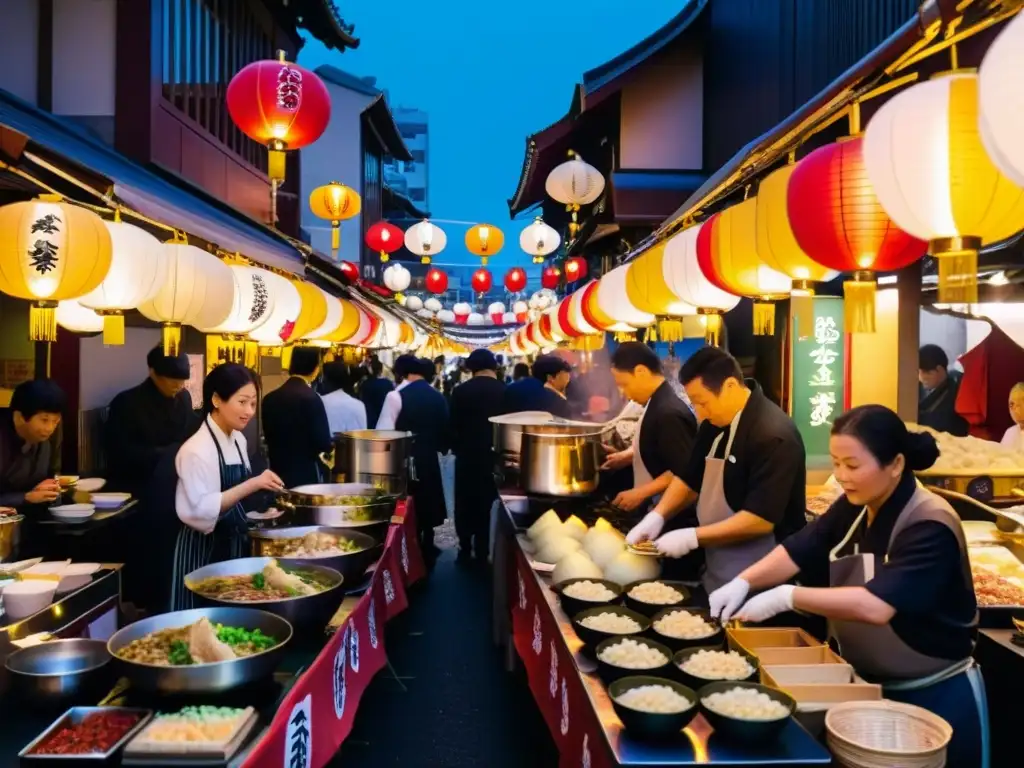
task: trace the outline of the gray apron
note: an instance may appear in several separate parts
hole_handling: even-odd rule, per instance
[[[709,595],[715,590],[726,584],[748,567],[769,554],[776,545],[774,534],[767,534],[749,540],[729,545],[705,548],[705,569],[702,579],[702,584]],[[717,437],[705,459],[705,467],[697,505],[697,516],[700,527],[723,521],[737,513],[729,506],[724,489],[724,470],[726,461],[736,461],[730,454],[742,410],[734,419],[729,428],[723,459],[714,458],[723,434]]]
[[[645,407],[638,421],[632,444],[633,448],[632,465],[634,481],[633,487],[637,488],[653,481],[654,479],[644,464],[641,456],[640,447],[640,441],[644,418],[646,414],[647,407]],[[656,504],[661,495],[650,498],[645,504]]]
[[[838,642],[840,654],[861,674],[881,683],[887,697],[902,700],[905,694],[926,689],[966,673],[981,722],[982,746],[982,760],[979,768],[987,768],[989,762],[987,709],[980,671],[971,657],[958,661],[931,657],[914,650],[902,640],[889,624],[878,626],[856,621],[830,621],[830,635]],[[919,486],[896,521],[887,548],[887,554],[899,533],[914,524],[928,521],[941,523],[954,533],[959,544],[963,577],[973,590],[973,583],[963,530],[956,513],[945,500]],[[877,555],[856,553],[848,556],[837,556],[839,552],[856,532],[867,512],[866,507],[857,518],[845,537],[830,553],[830,587],[862,587],[873,579],[875,573]],[[963,701],[941,701],[942,707],[963,707]],[[976,627],[979,616],[976,612],[974,622]]]

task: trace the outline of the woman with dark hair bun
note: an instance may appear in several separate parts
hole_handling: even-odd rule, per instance
[[[250,370],[240,364],[226,363],[215,367],[207,374],[203,386],[204,425],[179,448],[175,461],[178,478],[175,500],[176,512],[182,524],[176,542],[172,575],[171,610],[184,610],[192,607],[192,594],[184,585],[184,577],[189,573],[210,563],[247,556],[248,526],[242,500],[260,491],[279,491],[285,488],[280,478],[269,469],[257,476],[252,475],[243,431],[256,412],[258,395],[255,377]]]
[[[931,434],[911,432],[894,412],[878,404],[856,407],[835,420],[829,443],[835,477],[844,493],[820,519],[782,542],[773,551],[710,596],[711,612],[720,618],[759,622],[794,608],[828,618],[842,655],[864,679],[882,684],[885,697],[923,707],[946,719],[953,728],[947,766],[988,768],[988,720],[981,674],[972,657],[979,617],[962,525],[948,503],[918,484],[913,471],[928,469],[940,454]],[[828,563],[830,587],[814,589],[785,583],[801,573],[816,571]],[[762,592],[747,600],[751,591]]]

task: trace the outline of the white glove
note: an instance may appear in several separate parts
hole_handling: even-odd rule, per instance
[[[635,526],[630,530],[626,538],[627,543],[631,545],[635,545],[644,541],[653,539],[659,535],[664,525],[665,520],[661,515],[653,511],[646,514],[644,518]]]
[[[696,528],[691,527],[669,532],[655,541],[655,545],[659,552],[665,555],[676,558],[682,557],[697,549],[699,545]]]
[[[793,610],[795,585],[784,584],[757,595],[746,602],[736,614],[736,618],[743,621],[762,622],[786,611]]]
[[[712,592],[709,597],[709,607],[711,616],[720,620],[723,624],[729,620],[743,604],[749,592],[750,586],[746,580],[738,577]]]

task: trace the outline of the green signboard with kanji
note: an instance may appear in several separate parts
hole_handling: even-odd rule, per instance
[[[804,329],[799,326],[799,321],[806,318],[804,314],[793,314],[790,412],[804,440],[809,465],[820,464],[829,457],[829,437],[833,422],[844,411],[846,378],[845,371],[844,307],[842,298],[825,296],[812,298],[813,312],[806,317],[811,327]]]

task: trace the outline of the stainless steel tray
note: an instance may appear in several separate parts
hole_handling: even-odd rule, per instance
[[[63,714],[17,754],[22,761],[42,762],[47,761],[108,761],[137,733],[149,722],[153,715],[152,710],[138,708],[89,706],[77,706],[71,708]],[[118,712],[140,714],[140,719],[127,733],[106,752],[70,755],[41,755],[31,754],[32,750],[42,743],[58,729],[66,724],[78,724],[88,715],[99,712]]]

